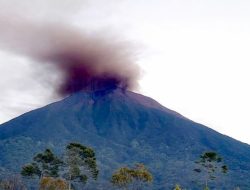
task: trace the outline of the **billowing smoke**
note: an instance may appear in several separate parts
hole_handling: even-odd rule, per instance
[[[79,30],[69,25],[66,26],[58,23],[50,23],[50,24],[42,22],[37,23],[22,19],[13,19],[1,17],[0,20],[0,47],[6,50],[26,56],[41,64],[49,64],[56,68],[62,75],[61,80],[58,84],[57,91],[59,94],[64,96],[70,94],[83,90],[96,90],[108,88],[112,88],[133,89],[137,86],[137,82],[139,74],[139,68],[134,62],[134,56],[130,46],[126,43],[121,42],[117,38],[101,33],[80,32]],[[48,70],[48,74],[52,75],[53,73]]]

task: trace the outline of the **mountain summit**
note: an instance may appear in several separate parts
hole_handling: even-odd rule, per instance
[[[109,180],[113,171],[122,166],[132,164],[136,162],[144,163],[152,172],[154,176],[154,185],[153,189],[171,189],[177,182],[187,189],[194,189],[200,186],[199,177],[193,170],[195,167],[195,162],[204,151],[216,151],[224,158],[224,162],[229,166],[229,172],[225,177],[221,176],[211,186],[215,185],[221,189],[232,189],[238,186],[243,190],[250,190],[250,146],[223,135],[209,128],[194,122],[171,110],[164,107],[152,99],[142,95],[120,89],[112,90],[113,89],[93,92],[78,92],[60,101],[22,115],[0,126],[0,173],[12,172],[16,172],[20,171],[22,165],[30,161],[35,154],[47,148],[51,148],[59,154],[61,153],[65,145],[70,142],[78,142],[94,148],[97,155],[98,164],[100,169],[100,176],[101,180]]]

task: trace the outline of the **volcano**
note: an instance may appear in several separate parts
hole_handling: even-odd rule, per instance
[[[0,126],[0,171],[2,174],[19,172],[22,165],[30,161],[35,154],[42,151],[46,148],[50,148],[58,154],[61,154],[66,144],[70,142],[78,142],[91,147],[95,150],[100,171],[100,180],[105,181],[109,180],[113,171],[122,166],[129,165],[139,162],[143,163],[147,166],[154,176],[154,181],[152,189],[158,190],[163,189],[170,189],[177,183],[188,189],[201,189],[201,184],[199,181],[199,177],[193,170],[195,167],[195,162],[204,151],[216,151],[222,156],[230,171],[224,176],[220,176],[209,185],[215,189],[223,189],[227,190],[232,189],[238,186],[243,190],[250,190],[250,146],[219,133],[207,127],[190,120],[178,113],[164,107],[152,99],[136,93],[122,89],[114,89],[85,92],[81,91],[70,96],[62,100],[41,108],[24,114]]]

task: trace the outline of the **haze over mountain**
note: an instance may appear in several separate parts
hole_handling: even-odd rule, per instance
[[[70,142],[78,142],[93,147],[96,151],[101,181],[109,180],[113,171],[122,166],[140,162],[144,163],[152,172],[154,176],[154,185],[153,189],[171,189],[176,183],[180,183],[183,187],[191,189],[197,189],[201,187],[202,182],[199,176],[192,170],[196,167],[194,162],[198,159],[200,154],[209,150],[218,152],[224,159],[229,168],[229,173],[225,176],[219,176],[217,181],[209,185],[213,186],[217,185],[217,189],[232,189],[237,186],[244,190],[250,189],[250,146],[223,135],[207,127],[192,121],[175,112],[164,107],[152,99],[133,92],[118,88],[116,89],[111,88],[103,90],[85,92],[81,91],[70,96],[60,101],[27,113],[8,122],[0,125],[0,170],[2,174],[9,172],[19,172],[22,165],[30,161],[35,154],[47,148],[51,148],[59,154],[61,154],[66,144]]]

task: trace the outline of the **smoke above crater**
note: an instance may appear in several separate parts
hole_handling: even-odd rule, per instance
[[[97,32],[93,33],[82,31],[70,25],[66,25],[59,23],[33,22],[26,19],[0,17],[0,48],[7,50],[13,53],[23,55],[33,60],[39,64],[45,64],[53,66],[61,74],[60,81],[56,87],[57,93],[62,96],[65,96],[82,90],[93,91],[108,88],[118,88],[134,90],[137,86],[138,78],[140,74],[140,70],[138,66],[135,62],[135,56],[134,49],[126,42],[122,41],[115,37],[106,33]],[[53,71],[48,69],[46,74],[51,75],[55,74]]]

